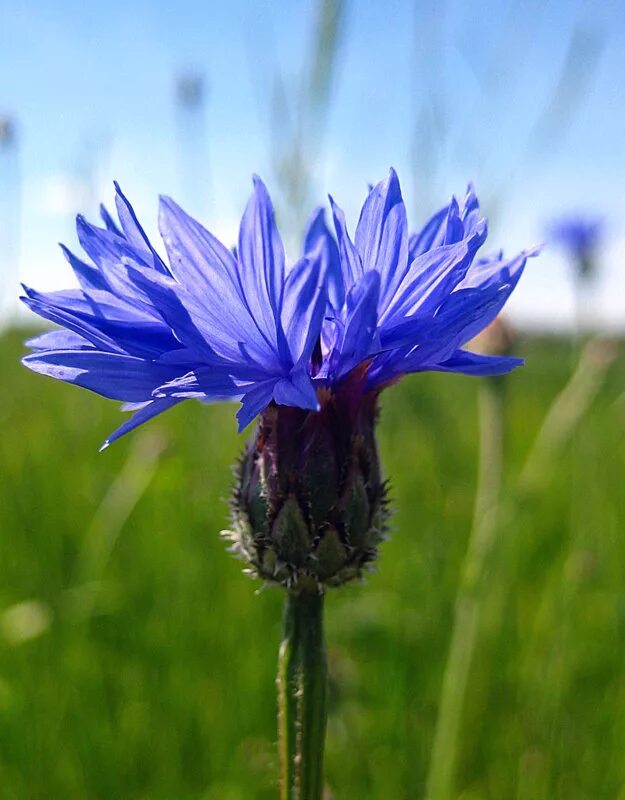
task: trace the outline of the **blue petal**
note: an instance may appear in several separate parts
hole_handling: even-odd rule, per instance
[[[159,226],[169,257],[172,271],[180,283],[191,291],[211,289],[224,293],[224,298],[241,304],[241,292],[235,257],[220,241],[198,222],[189,215],[169,197],[162,196],[160,200],[159,217]]]
[[[147,323],[154,324],[155,317],[148,313],[150,309],[144,301],[141,307],[128,303],[126,299],[117,296],[108,291],[94,290],[63,290],[51,292],[38,292],[31,288],[24,286],[25,291],[29,297],[51,306],[77,314],[88,316],[92,315],[102,317],[112,321],[130,322],[138,324]]]
[[[502,274],[502,282],[499,286],[492,284],[480,289],[459,289],[450,295],[440,312],[441,320],[446,320],[452,332],[458,324],[460,329],[452,339],[460,345],[471,340],[492,322],[504,306],[518,282],[525,267],[528,257],[535,254],[534,250],[521,253],[507,263],[507,269]]]
[[[76,289],[62,290],[50,292],[40,292],[24,284],[22,284],[25,293],[29,298],[64,311],[72,313],[94,313],[95,308],[82,290]]]
[[[254,176],[254,190],[244,213],[239,232],[238,251],[239,274],[246,301],[257,324],[266,338],[277,349],[280,343],[279,315],[282,302],[285,266],[284,248],[275,223],[274,211],[267,189],[259,178]]]
[[[469,238],[456,243],[438,247],[419,256],[413,262],[397,290],[394,298],[382,317],[382,324],[387,328],[395,324],[401,319],[420,310],[435,310],[438,306],[465,277],[476,253],[486,237],[486,228],[480,228]]]
[[[184,346],[197,353],[200,359],[216,360],[216,354],[201,330],[210,331],[214,325],[214,319],[207,318],[206,309],[191,295],[172,280],[154,273],[147,273],[129,266],[127,270],[129,279],[136,287],[147,295],[164,320]],[[231,346],[232,342],[226,339],[226,344]],[[235,354],[239,354],[235,347]],[[215,333],[219,333],[218,327]]]
[[[30,298],[65,314],[71,314],[77,324],[86,324],[90,331],[97,331],[106,338],[95,344],[104,344],[106,349],[111,349],[110,343],[114,342],[118,347],[129,354],[144,358],[156,358],[165,350],[176,349],[180,346],[170,331],[162,322],[145,315],[109,293],[94,290],[88,293],[75,290],[47,293],[39,293],[31,289],[25,288]]]
[[[278,380],[273,391],[273,399],[277,404],[291,406],[300,408],[307,410],[317,411],[319,407],[317,396],[312,382],[307,372],[303,369],[298,369],[293,371],[289,377]]]
[[[389,176],[370,192],[363,207],[355,234],[355,246],[359,253],[365,270],[375,269],[381,274],[380,311],[384,309],[393,297],[397,288],[408,269],[408,242],[406,212],[401,193],[399,182],[395,171],[391,169]]]
[[[127,240],[138,249],[146,251],[150,254],[149,263],[157,271],[166,275],[171,275],[170,271],[152,245],[140,224],[131,205],[122,192],[118,183],[114,182],[116,193],[115,200],[117,211],[124,235]]]
[[[495,286],[483,290],[471,288],[452,293],[433,316],[427,313],[414,315],[381,336],[382,349],[400,348],[406,346],[418,346],[418,355],[425,364],[436,363],[445,360],[462,344],[469,340],[492,321],[504,303],[508,296],[503,287]]]
[[[27,297],[19,298],[35,313],[51,322],[58,324],[83,337],[101,350],[122,353],[123,349],[118,343],[85,321],[78,318],[74,315],[61,309],[52,307],[40,301]]]
[[[461,241],[464,237],[464,226],[461,218],[459,205],[454,196],[448,208],[448,214],[445,229],[445,238],[443,244],[452,244]]]
[[[276,382],[275,379],[258,384],[244,395],[241,406],[237,415],[239,433],[262,411],[267,407],[272,400],[274,388]]]
[[[101,218],[107,230],[119,236],[123,236],[123,233],[107,209],[104,204],[101,203],[99,209]]]
[[[60,246],[63,253],[73,270],[80,285],[84,289],[94,289],[105,290],[109,288],[103,275],[94,267],[87,264],[77,257],[62,244]]]
[[[108,285],[111,296],[112,304],[123,306],[132,309],[132,313],[140,315],[157,320],[161,320],[161,315],[147,294],[139,289],[129,278],[128,271],[130,266],[137,270],[145,272],[150,275],[154,274],[161,275],[152,268],[135,260],[130,259],[124,256],[120,259],[104,258],[100,260],[99,268]]]
[[[453,292],[441,307],[432,322],[429,333],[423,336],[419,351],[425,363],[440,363],[450,358],[457,348],[469,341],[492,322],[500,312],[517,282],[523,268],[517,271],[514,280],[499,286],[490,285],[483,289],[469,288]]]
[[[67,350],[94,349],[93,345],[89,340],[78,334],[68,330],[52,330],[26,340],[24,344],[32,350]]]
[[[440,246],[445,240],[446,224],[449,212],[449,206],[445,206],[433,215],[419,232],[411,234],[409,240],[409,260],[412,262],[417,256],[421,255],[434,247]]]
[[[432,270],[421,274],[420,279],[422,283],[428,282],[428,306],[435,307],[446,296],[454,290],[466,275],[477,252],[484,242],[487,235],[487,227],[485,221],[481,221],[471,235],[447,246],[452,247],[457,247],[457,262],[441,272],[440,266],[434,266]]]
[[[338,349],[340,357],[336,367],[337,373],[336,377],[340,378],[348,373],[369,355],[376,335],[377,311],[380,289],[380,275],[373,270],[366,273],[360,282],[349,291],[346,300],[346,321]]]
[[[519,278],[524,265],[524,258],[535,257],[541,252],[541,247],[535,247],[522,252],[520,259],[518,256],[510,259],[504,259],[502,251],[489,257],[480,259],[472,265],[463,281],[458,285],[458,289],[474,287],[484,288],[497,283],[502,284]]]
[[[472,184],[470,183],[461,210],[454,198],[450,204],[442,208],[432,216],[420,231],[410,235],[409,240],[409,261],[411,262],[418,256],[441,245],[455,243],[474,234],[478,225],[484,224],[480,214],[479,204]]]
[[[434,311],[437,305],[427,300],[437,286],[442,282],[446,275],[458,273],[458,281],[462,280],[470,263],[468,246],[465,242],[452,245],[440,246],[417,257],[410,267],[396,293],[394,300],[381,316],[381,325],[387,331],[397,324],[404,321],[406,317],[420,310]]]
[[[363,274],[363,265],[359,254],[351,240],[347,231],[344,213],[335,203],[331,195],[329,198],[333,214],[334,223],[337,237],[343,281],[344,291],[347,292],[360,280]]]
[[[537,251],[525,251],[510,261],[501,262],[497,272],[498,280],[487,280],[483,286],[459,288],[449,294],[433,310],[427,307],[393,325],[386,324],[380,335],[382,349],[387,349],[419,345],[418,356],[426,364],[447,360],[458,347],[471,339],[493,321],[504,305],[519,280],[528,257]]]
[[[159,414],[183,401],[175,398],[159,398],[146,403],[134,413],[132,417],[115,430],[105,441],[100,448],[100,453],[115,441]]]
[[[501,282],[501,272],[504,267],[503,256],[503,251],[497,253],[476,259],[468,271],[464,279],[459,283],[457,288],[484,287],[493,283],[497,283]]]
[[[228,370],[213,366],[200,366],[154,389],[154,397],[161,397],[194,398],[215,401],[237,399],[253,384],[249,381],[245,382],[244,388],[237,382],[233,381]]]
[[[464,237],[471,235],[482,221],[478,199],[472,183],[469,183],[463,203],[462,216],[464,228]]]
[[[424,352],[417,347],[383,354],[375,358],[368,373],[369,384],[371,388],[385,383],[405,374],[426,371],[434,371],[451,372],[477,376],[501,375],[507,373],[524,364],[521,358],[475,354],[461,349],[455,350],[449,358],[439,363],[424,360]]]
[[[102,266],[103,261],[119,262],[124,258],[129,258],[144,266],[152,268],[153,266],[151,255],[145,249],[136,247],[124,238],[110,231],[90,224],[82,215],[78,215],[76,219],[77,234],[81,246],[98,267]]]
[[[244,316],[233,319],[221,298],[213,294],[204,296],[191,294],[178,284],[166,277],[128,267],[129,277],[141,291],[145,292],[164,319],[185,346],[195,350],[211,363],[223,358],[237,363],[247,359],[240,343],[245,342],[249,353],[268,368],[273,368],[276,362],[275,355],[264,343],[249,335],[249,319]]]
[[[83,292],[84,298],[87,305],[83,313],[89,313],[88,308],[93,313],[114,321],[128,322],[139,325],[143,324],[164,327],[155,309],[151,307],[145,296],[141,296],[141,303],[138,302],[139,297],[132,298],[135,302],[129,302],[129,291],[121,297],[109,291],[88,290]],[[125,264],[119,264],[120,271],[126,269]],[[75,311],[81,311],[77,307]],[[136,271],[141,268],[135,267]]]
[[[140,402],[151,398],[153,390],[158,386],[174,378],[176,373],[174,368],[122,354],[83,350],[79,351],[58,351],[34,353],[23,358],[22,363],[32,370],[67,382],[76,384],[109,398],[130,402]]]
[[[99,317],[89,318],[92,325],[112,338],[129,354],[140,358],[157,359],[165,352],[178,350],[182,346],[168,326],[152,321],[144,322],[111,320]]]
[[[331,307],[335,309],[340,309],[344,303],[345,295],[345,288],[343,282],[338,246],[326,223],[325,210],[321,207],[316,209],[308,222],[304,237],[304,256],[318,253],[322,261],[322,271],[326,277],[327,294]]]
[[[447,360],[437,365],[427,368],[438,371],[453,372],[476,376],[489,376],[505,374],[524,364],[524,359],[516,357],[510,357],[478,354],[459,349]]]
[[[318,341],[327,303],[322,271],[322,263],[319,255],[314,259],[303,258],[293,267],[285,282],[281,320],[288,344],[293,363],[308,361],[315,345]]]
[[[159,224],[168,254],[172,271],[179,282],[190,294],[199,299],[204,298],[216,307],[221,320],[221,325],[231,332],[231,337],[251,342],[256,349],[265,347],[266,340],[261,333],[244,298],[236,261],[232,253],[201,225],[186,213],[169,198],[163,197],[160,204]],[[237,338],[232,333],[236,330],[241,334]]]

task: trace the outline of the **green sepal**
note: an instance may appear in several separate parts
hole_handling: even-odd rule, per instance
[[[370,525],[370,505],[365,485],[361,474],[352,474],[344,493],[342,502],[345,530],[350,547],[358,549],[363,547]]]
[[[337,530],[333,527],[328,527],[323,533],[317,545],[314,555],[316,561],[315,570],[321,580],[327,579],[338,573],[345,563],[346,559],[346,549],[341,541]]]
[[[301,568],[307,561],[311,551],[311,541],[308,531],[308,527],[295,497],[289,496],[280,509],[273,523],[271,531],[271,538],[276,548],[278,558],[288,564]]]

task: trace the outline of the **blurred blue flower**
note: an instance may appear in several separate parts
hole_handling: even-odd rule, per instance
[[[407,373],[430,370],[486,375],[505,373],[522,363],[522,359],[474,354],[462,347],[495,319],[518,281],[531,250],[507,260],[500,254],[487,258],[475,257],[488,232],[472,187],[461,205],[455,199],[431,218],[419,233],[409,235],[399,183],[394,171],[368,193],[352,243],[340,208],[331,200],[336,237],[329,232],[322,209],[315,212],[305,235],[304,257],[288,270],[268,191],[258,177],[241,223],[236,256],[168,197],[161,200],[159,225],[168,258],[167,264],[150,243],[127,199],[116,184],[117,223],[102,207],[103,228],[91,225],[80,215],[77,220],[78,240],[93,263],[87,263],[63,248],[81,288],[44,294],[26,287],[24,301],[35,313],[63,327],[28,341],[34,352],[24,358],[26,367],[124,402],[134,415],[106,440],[105,445],[182,400],[241,399],[238,422],[241,429],[272,403],[314,411],[319,408],[318,389],[337,389],[351,373],[362,390],[378,390]]]
[[[561,247],[574,262],[580,277],[589,277],[594,273],[596,266],[596,253],[605,231],[605,220],[599,217],[586,216],[582,214],[571,214],[552,221],[547,228],[548,238],[555,244]]]
[[[604,219],[597,217],[588,217],[580,214],[562,217],[552,222],[548,227],[549,239],[566,249],[573,255],[584,254],[593,250],[601,240],[604,228]]]
[[[331,385],[341,380],[360,363],[367,362],[366,387],[381,387],[407,373],[430,370],[486,375],[506,373],[523,362],[517,358],[483,355],[469,352],[462,347],[495,319],[518,282],[528,257],[536,254],[536,250],[523,252],[508,260],[501,253],[488,258],[475,258],[487,236],[487,224],[480,214],[477,198],[471,185],[461,205],[454,199],[434,215],[418,233],[408,234],[406,213],[397,176],[392,169],[388,177],[370,190],[361,212],[354,239],[350,238],[341,209],[331,199],[336,241],[326,226],[322,209],[313,214],[305,239],[306,252],[316,252],[324,261],[328,290],[328,310],[322,333],[322,363],[316,379]]]
[[[32,339],[27,343],[35,352],[22,359],[28,368],[124,402],[135,414],[110,437],[104,446],[164,410],[191,396],[203,401],[242,399],[238,421],[242,428],[272,401],[315,411],[318,402],[309,372],[312,351],[318,340],[326,305],[321,260],[300,259],[286,275],[284,248],[275,223],[271,201],[263,183],[255,177],[254,190],[241,222],[236,259],[224,245],[168,198],[161,199],[159,225],[169,260],[168,266],[151,245],[132,208],[116,183],[116,203],[119,227],[103,208],[104,229],[90,224],[80,215],[77,219],[78,239],[94,265],[85,263],[63,248],[80,284],[80,289],[42,293],[26,287],[23,301],[37,314],[64,327]]]

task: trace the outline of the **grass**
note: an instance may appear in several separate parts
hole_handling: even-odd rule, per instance
[[[231,465],[241,447],[230,407],[184,404],[100,455],[97,447],[121,419],[116,404],[27,372],[18,363],[23,333],[13,332],[0,339],[0,365],[4,388],[0,416],[0,787],[6,800],[142,799],[159,800],[262,800],[276,797],[275,675],[282,599],[277,589],[260,592],[228,555],[217,533],[226,524]],[[455,796],[464,800],[625,799],[625,503],[625,370],[622,359],[612,366],[607,382],[571,440],[548,471],[540,490],[526,493],[502,521],[492,561],[462,724]],[[385,395],[380,432],[382,454],[397,510],[393,538],[385,544],[378,573],[362,584],[329,594],[327,628],[331,679],[326,778],[336,800],[415,800],[423,797],[459,574],[470,528],[476,475],[476,381],[444,374],[410,377]],[[507,389],[505,486],[512,487],[550,402],[569,376],[568,344],[539,341],[524,344],[528,366],[511,377]]]

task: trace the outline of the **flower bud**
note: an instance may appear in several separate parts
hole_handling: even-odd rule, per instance
[[[362,575],[363,570],[370,569],[377,555],[378,546],[385,537],[388,509],[385,484],[381,478],[375,434],[377,396],[348,381],[337,392],[320,391],[321,410],[314,412],[272,404],[261,414],[255,439],[242,455],[237,471],[237,483],[232,504],[233,529],[223,534],[233,542],[232,550],[248,564],[251,575],[288,587],[306,586],[319,588],[338,585]]]

